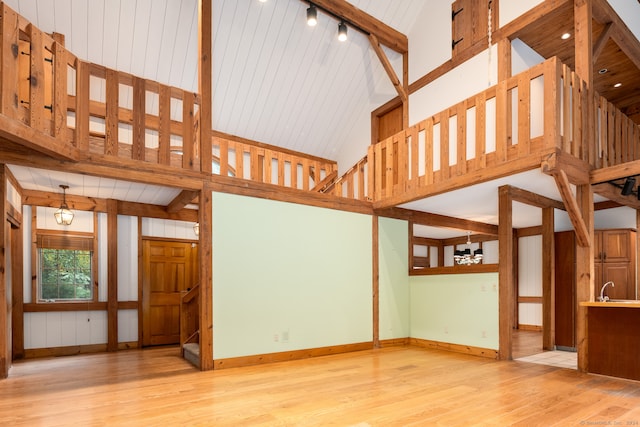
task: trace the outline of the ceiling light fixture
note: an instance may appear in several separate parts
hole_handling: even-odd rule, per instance
[[[347,26],[344,21],[343,21],[339,23],[338,30],[338,40],[342,42],[346,41],[347,39]]]
[[[307,24],[312,27],[317,25],[317,8],[312,4],[310,4],[310,6],[307,10]]]
[[[635,177],[627,177],[625,181],[624,185],[622,188],[621,194],[625,196],[630,195],[633,191],[634,185],[635,187],[635,181],[636,183]]]
[[[72,222],[74,217],[74,213],[69,209],[66,203],[66,190],[70,187],[67,185],[58,185],[63,191],[63,201],[60,207],[54,214],[55,219],[58,225],[70,225]]]
[[[614,88],[618,88],[622,86],[622,83],[619,82],[613,85]]]
[[[598,73],[600,74],[604,74],[608,72],[608,69],[607,68],[603,68],[599,70]]]
[[[479,248],[473,252],[473,257],[471,254],[471,245],[470,232],[467,232],[467,241],[466,243],[467,247],[463,250],[454,250],[454,261],[459,265],[467,265],[478,264],[482,261],[483,257],[483,250]]]
[[[562,40],[566,40],[570,38],[571,36],[571,34],[567,32],[567,33],[562,34],[561,38]]]

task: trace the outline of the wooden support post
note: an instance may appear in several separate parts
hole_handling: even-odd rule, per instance
[[[513,253],[512,201],[507,185],[499,188],[499,220],[498,229],[499,251],[499,347],[498,355],[500,360],[512,360],[512,335],[514,294]]]
[[[6,217],[7,208],[6,179],[5,165],[0,165],[0,207],[2,215],[0,218],[0,299],[0,378],[7,378],[10,365],[11,365],[11,349],[9,345],[11,334],[11,328],[10,321],[11,315],[10,300],[11,296],[7,294],[7,289],[11,289],[7,285],[7,255],[10,250],[10,245],[8,232],[9,228],[9,224]]]
[[[592,11],[592,0],[574,0],[574,24],[575,32],[574,36],[575,56],[575,69],[576,73],[586,84],[588,89],[593,86],[593,63],[592,20],[593,16]]]
[[[198,91],[201,97],[200,112],[200,168],[202,172],[212,173],[212,0],[199,0],[199,56]]]
[[[576,248],[576,321],[576,339],[578,358],[578,370],[582,372],[588,372],[588,364],[587,317],[587,308],[580,306],[580,302],[594,301],[594,249],[593,245],[594,237],[594,213],[593,190],[590,184],[584,184],[576,187],[577,191],[577,200],[588,234],[590,244],[585,246],[577,245]]]
[[[555,259],[554,236],[554,208],[548,207],[542,209],[542,306],[543,348],[545,350],[555,350]]]
[[[199,320],[200,330],[199,341],[200,339],[200,368],[204,371],[214,369],[213,350],[213,282],[212,259],[212,226],[213,206],[212,202],[213,190],[206,184],[200,194],[199,201],[199,245],[200,285],[200,316]]]
[[[108,290],[107,309],[107,351],[118,351],[118,288],[117,247],[118,245],[117,230],[118,201],[113,199],[107,199],[107,233],[108,237],[107,248],[107,286]]]
[[[11,228],[11,253],[14,254],[11,258],[11,274],[12,284],[11,308],[12,349],[12,360],[20,359],[24,357],[24,315],[23,311],[24,295],[23,262],[23,239],[24,217],[19,228]]]
[[[373,214],[372,219],[372,286],[373,320],[373,348],[380,348],[379,321],[379,217]]]

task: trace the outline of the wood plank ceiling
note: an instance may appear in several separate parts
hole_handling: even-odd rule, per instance
[[[355,122],[359,123],[374,109],[395,96],[396,92],[365,36],[350,28],[348,42],[337,42],[338,20],[318,12],[318,25],[312,28],[306,25],[306,3],[299,0],[213,0],[213,126],[216,130],[327,158],[334,159],[348,141]],[[57,32],[65,35],[67,48],[85,60],[192,91],[197,89],[197,0],[7,0],[7,4],[45,32]],[[407,35],[424,4],[424,0],[383,1],[351,0],[351,4]],[[401,76],[401,56],[390,50],[384,50]]]

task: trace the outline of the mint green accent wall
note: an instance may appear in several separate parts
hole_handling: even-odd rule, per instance
[[[410,276],[410,293],[411,337],[498,350],[499,345],[498,312],[498,273],[478,273],[476,274],[460,274],[429,276]]]
[[[218,359],[372,341],[372,218],[366,215],[221,193],[213,193],[213,336],[214,358]]]
[[[408,225],[407,221],[380,217],[378,222],[379,236],[379,336],[381,340],[408,337],[410,329],[409,324],[409,286],[408,263]]]

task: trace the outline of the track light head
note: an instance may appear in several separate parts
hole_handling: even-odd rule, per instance
[[[307,10],[307,24],[310,26],[316,26],[317,24],[317,8],[312,4],[310,4],[310,6]]]
[[[342,42],[346,41],[347,39],[347,26],[344,21],[343,21],[339,23],[338,30],[338,40]]]
[[[622,195],[626,196],[631,194],[635,185],[636,179],[635,181],[635,177],[627,177],[621,192]]]

